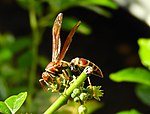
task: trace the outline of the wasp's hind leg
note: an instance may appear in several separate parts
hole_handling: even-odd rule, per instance
[[[89,77],[87,78],[88,80],[89,86],[92,87],[92,85]]]

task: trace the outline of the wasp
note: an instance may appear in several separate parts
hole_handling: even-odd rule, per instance
[[[39,80],[39,81],[44,89],[47,91],[47,90],[44,86],[42,82],[44,81],[49,88],[52,89],[53,92],[60,92],[62,86],[62,84],[65,89],[68,85],[68,82],[71,81],[71,78],[69,77],[67,72],[66,69],[70,68],[72,72],[77,72],[81,71],[87,66],[92,66],[94,70],[93,69],[93,74],[98,76],[103,77],[103,75],[99,67],[97,66],[93,63],[88,60],[87,60],[83,58],[76,58],[71,61],[72,62],[63,61],[62,59],[64,58],[67,51],[72,41],[73,36],[75,33],[81,22],[82,21],[78,21],[77,23],[72,29],[68,35],[65,42],[63,47],[61,51],[61,46],[60,31],[62,23],[63,15],[62,13],[59,13],[54,22],[54,24],[52,30],[52,61],[46,66],[45,70],[46,71],[42,73],[42,79]]]
[[[86,66],[91,66],[93,69],[93,73],[91,74],[102,77],[103,79],[103,74],[100,68],[92,62],[84,58],[81,58],[77,57],[73,59],[72,59],[70,63],[70,65],[71,71],[76,72],[80,72],[80,74],[82,70],[83,71]]]

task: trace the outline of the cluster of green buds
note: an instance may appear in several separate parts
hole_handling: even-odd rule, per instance
[[[86,101],[93,99],[91,98],[95,98],[95,99],[100,101],[100,97],[104,96],[103,95],[103,93],[101,89],[100,91],[101,86],[87,86],[86,88],[82,87],[75,88],[72,93],[71,96],[71,97],[74,101],[75,102],[80,103],[80,107],[79,105],[78,110],[79,114],[85,114],[87,111],[87,107],[85,105]]]
[[[59,108],[62,104],[63,103],[67,103],[65,102],[69,99],[71,99],[75,102],[79,104],[78,111],[79,114],[86,114],[87,112],[88,111],[86,105],[85,107],[85,103],[89,100],[93,99],[93,98],[99,101],[100,101],[100,97],[104,96],[103,95],[103,90],[101,90],[101,86],[92,86],[92,85],[89,78],[90,74],[94,71],[93,70],[91,66],[87,66],[84,70],[79,76],[73,75],[72,74],[69,78],[71,79],[67,80],[64,76],[64,78],[60,77],[56,77],[56,80],[53,80],[53,82],[50,89],[54,90],[51,92],[55,92],[56,89],[61,95],[57,100],[50,108],[49,110],[53,112],[54,111]],[[85,86],[85,80],[88,79],[89,85],[87,86]]]

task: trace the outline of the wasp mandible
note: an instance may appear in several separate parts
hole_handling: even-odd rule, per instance
[[[103,77],[103,75],[99,67],[97,66],[93,63],[88,60],[87,60],[83,58],[76,58],[71,61],[72,62],[63,61],[62,59],[64,58],[67,51],[71,43],[73,35],[75,34],[75,32],[79,26],[81,22],[82,21],[78,21],[78,22],[72,29],[67,37],[63,47],[61,51],[61,46],[60,31],[62,23],[63,15],[62,13],[59,13],[54,22],[54,24],[52,30],[52,40],[53,38],[52,45],[52,60],[47,66],[45,69],[45,72],[42,73],[42,79],[39,80],[39,81],[44,89],[47,91],[47,90],[44,86],[42,82],[43,80],[51,90],[55,92],[59,91],[61,88],[61,81],[70,81],[70,79],[68,75],[67,74],[66,69],[69,68],[70,68],[72,72],[77,72],[81,71],[87,66],[92,66],[94,70],[93,73],[95,75],[99,75],[97,76]],[[54,87],[55,86],[57,87]]]

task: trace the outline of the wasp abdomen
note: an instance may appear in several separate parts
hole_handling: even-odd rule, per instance
[[[70,64],[71,70],[76,72],[79,71],[83,70],[86,66],[91,66],[93,69],[93,74],[98,76],[103,77],[103,75],[101,69],[96,65],[92,62],[86,59],[82,58],[79,58],[77,57],[71,61]]]

